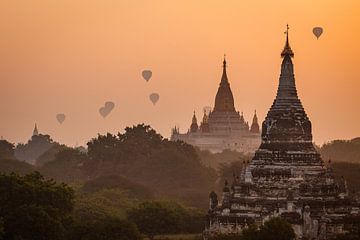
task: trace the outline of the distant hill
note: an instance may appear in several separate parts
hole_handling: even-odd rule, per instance
[[[324,161],[326,161],[330,159],[335,162],[341,162],[360,163],[360,138],[355,138],[351,140],[335,140],[325,144],[320,148],[320,152]]]

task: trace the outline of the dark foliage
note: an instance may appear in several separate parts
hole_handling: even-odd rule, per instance
[[[169,202],[153,202],[144,202],[140,204],[135,208],[131,209],[128,213],[128,219],[136,224],[141,232],[147,236],[148,238],[153,239],[155,235],[165,234],[188,233],[198,233],[202,231],[204,220],[204,214],[200,212],[193,209],[188,209],[178,204]]]
[[[161,197],[180,199],[189,205],[206,207],[207,203],[199,203],[198,198],[206,199],[212,185],[215,181],[215,172],[203,165],[195,150],[192,146],[182,142],[172,142],[162,138],[158,133],[149,126],[143,124],[125,129],[125,133],[116,135],[107,134],[91,140],[88,144],[88,158],[84,166],[87,175],[93,178],[106,175],[118,175],[123,176],[133,182],[139,183],[151,189]]]
[[[354,138],[356,139],[348,140],[335,140],[325,144],[320,148],[320,152],[324,160],[326,160],[330,159],[334,162],[344,162],[359,163],[360,165],[360,138]]]
[[[336,178],[339,179],[342,177],[344,177],[348,184],[349,189],[351,193],[360,191],[360,177],[359,179],[360,171],[360,164],[344,162],[333,162],[332,165],[333,171]]]
[[[218,170],[222,168],[225,165],[230,164],[233,162],[238,162],[249,161],[252,159],[252,155],[248,154],[246,154],[232,150],[226,149],[219,153],[212,153],[208,151],[201,151],[197,148],[197,152],[199,156],[204,164],[204,165],[209,166]]]
[[[70,148],[66,146],[56,143],[54,143],[51,147],[37,158],[35,164],[36,166],[40,167],[47,163],[52,161],[55,160],[56,156],[59,152]]]
[[[57,181],[70,182],[75,182],[80,181],[85,179],[86,177],[83,170],[83,165],[87,157],[85,154],[76,149],[70,148],[65,148],[57,153],[54,160],[46,163],[39,169],[44,175],[56,179]]]
[[[14,154],[14,145],[5,140],[0,140],[0,160],[5,159],[15,159]]]
[[[290,224],[284,220],[280,218],[273,218],[265,222],[263,226],[261,226],[258,234],[259,238],[259,240],[275,240],[273,239],[282,240],[291,240],[295,239],[295,233]]]
[[[126,191],[130,197],[141,199],[150,199],[154,197],[152,191],[148,188],[139,183],[135,183],[123,177],[116,175],[107,175],[105,176],[101,176],[97,178],[87,181],[82,188],[82,191],[89,193],[96,192],[105,189],[120,189]]]
[[[69,230],[67,239],[72,240],[138,240],[142,239],[141,235],[134,224],[124,220],[117,218],[111,217],[105,216],[107,217],[92,219],[74,219]]]
[[[32,164],[35,164],[36,159],[40,156],[45,152],[51,148],[54,144],[53,140],[51,139],[49,135],[45,135],[39,134],[40,135],[35,135],[25,144],[18,144],[15,149],[15,157],[21,161],[25,161]]]
[[[0,175],[0,214],[4,223],[4,238],[9,240],[16,239],[55,239],[62,239],[65,234],[65,224],[71,213],[73,206],[74,191],[65,184],[58,184],[51,180],[46,180],[37,172],[35,172],[24,176],[20,176],[15,174],[7,175]]]

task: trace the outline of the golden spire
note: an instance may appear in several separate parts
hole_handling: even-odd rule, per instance
[[[287,27],[285,32],[283,33],[286,34],[286,41],[285,46],[281,54],[281,57],[285,57],[287,55],[291,57],[294,57],[294,54],[290,46],[289,41],[288,34],[289,36],[289,27],[287,23]]]

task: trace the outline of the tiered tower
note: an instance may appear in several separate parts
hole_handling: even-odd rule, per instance
[[[231,134],[232,131],[236,132],[241,131],[244,133],[248,133],[249,129],[244,120],[245,119],[241,119],[239,112],[236,111],[234,104],[234,100],[233,96],[228,79],[226,69],[228,65],[224,56],[223,65],[223,70],[221,79],[217,93],[215,99],[215,106],[212,112],[209,114],[208,119],[210,127],[210,131],[214,133],[221,134]]]
[[[220,152],[226,149],[234,150],[247,153],[254,153],[260,144],[260,134],[256,116],[254,117],[255,123],[253,130],[251,132],[248,124],[245,120],[243,114],[241,114],[235,109],[234,100],[227,74],[227,63],[225,57],[224,57],[222,69],[222,75],[215,99],[215,106],[209,113],[205,112],[204,113],[202,120],[198,125],[195,113],[193,116],[191,125],[187,133],[182,134],[176,129],[172,129],[171,141],[181,140],[200,148],[202,150],[208,150],[212,152]]]
[[[303,108],[296,89],[292,59],[294,55],[289,43],[289,36],[287,27],[285,46],[281,54],[282,59],[280,78],[276,97],[262,125],[262,143],[249,164],[244,163],[240,178],[235,177],[230,189],[226,181],[221,203],[216,206],[217,196],[212,193],[209,215],[209,224],[205,232],[208,236],[218,233],[232,233],[240,232],[250,224],[260,225],[272,217],[282,217],[292,224],[298,239],[330,239],[337,234],[346,232],[356,224],[360,219],[358,203],[349,198],[345,180],[335,181],[331,167],[325,165],[320,155],[316,150],[312,142],[311,123]]]

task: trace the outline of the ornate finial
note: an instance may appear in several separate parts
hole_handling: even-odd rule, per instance
[[[285,46],[281,54],[281,57],[285,57],[287,55],[291,56],[289,57],[294,57],[294,54],[290,46],[289,41],[288,34],[289,36],[289,26],[287,23],[286,27],[286,31],[283,33],[286,34],[286,41]]]
[[[224,68],[226,68],[226,54],[224,54],[223,67]]]

